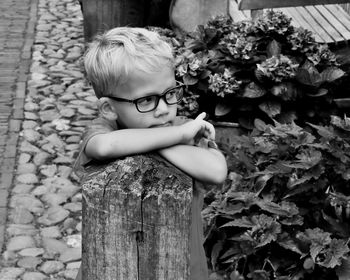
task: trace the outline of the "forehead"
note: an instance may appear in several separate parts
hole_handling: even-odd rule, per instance
[[[116,90],[116,96],[124,98],[134,99],[152,94],[160,94],[175,85],[175,75],[173,67],[163,67],[160,71],[152,72],[146,72],[138,70],[135,70],[129,74],[129,76],[124,83],[118,86]]]

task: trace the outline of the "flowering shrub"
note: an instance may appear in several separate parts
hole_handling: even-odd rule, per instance
[[[229,168],[229,174],[223,189],[207,192],[205,199],[206,206],[202,214],[207,222],[205,246],[209,265],[212,271],[212,279],[247,280],[350,280],[350,251],[349,247],[350,227],[350,119],[341,115],[341,111],[333,101],[347,76],[334,54],[327,46],[316,42],[310,31],[291,26],[291,20],[281,13],[270,11],[257,21],[233,22],[230,18],[221,16],[214,19],[204,26],[199,26],[196,33],[178,35],[161,32],[174,46],[176,58],[176,78],[187,85],[187,93],[180,107],[180,113],[191,116],[200,111],[208,112],[212,120],[238,122],[247,129],[244,134],[230,139],[231,146],[221,143],[221,147],[225,152]]]
[[[336,109],[336,104],[332,102],[336,95],[336,91],[346,73],[341,69],[334,53],[329,50],[328,46],[317,43],[310,31],[300,28],[296,28],[291,25],[291,19],[280,12],[268,11],[264,16],[255,21],[249,21],[233,22],[229,17],[219,16],[210,21],[204,26],[198,26],[197,31],[189,34],[173,35],[172,41],[177,59],[176,64],[176,77],[188,86],[188,92],[184,100],[193,111],[182,110],[183,114],[194,115],[199,110],[208,112],[212,120],[221,121],[239,122],[241,126],[252,129],[254,119],[258,117],[268,123],[272,123],[276,120],[282,123],[287,123],[293,121],[299,123],[307,121],[320,122],[329,117],[329,113]],[[189,106],[189,102],[193,102],[195,106]],[[169,34],[160,33],[169,38]]]
[[[326,126],[310,124],[305,129],[293,123],[283,124],[276,122],[272,125],[256,119],[254,128],[249,134],[235,137],[232,146],[225,148],[229,161],[229,176],[222,191],[209,193],[206,198],[207,206],[203,213],[207,223],[205,244],[212,269],[230,279],[266,279],[291,280],[350,279],[349,243],[350,233],[350,168],[350,118],[341,118],[331,115],[331,123]]]

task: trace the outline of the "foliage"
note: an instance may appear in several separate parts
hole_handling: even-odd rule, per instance
[[[269,11],[256,21],[249,21],[233,22],[229,17],[219,16],[210,21],[204,26],[199,26],[194,33],[177,35],[161,32],[174,46],[176,58],[176,71],[177,79],[185,83],[188,87],[188,91],[181,108],[182,113],[188,115],[194,115],[198,110],[205,111],[210,114],[211,119],[238,122],[244,127],[253,129],[253,119],[259,118],[271,124],[273,118],[284,124],[291,121],[298,123],[307,121],[319,122],[327,119],[330,113],[335,114],[333,110],[337,105],[332,101],[336,96],[339,85],[345,76],[345,72],[341,70],[335,56],[326,45],[319,44],[315,40],[311,31],[300,28],[296,28],[291,25],[291,19],[280,12]]]
[[[222,191],[209,193],[206,198],[207,206],[203,213],[207,223],[205,244],[211,267],[217,273],[226,275],[228,279],[269,279],[287,280],[350,279],[349,247],[350,227],[350,118],[332,116],[329,125],[316,125],[309,123],[305,129],[294,123],[284,124],[275,121],[273,125],[258,119],[254,120],[254,129],[248,134],[235,137],[233,146],[223,148],[227,153],[230,173]]]

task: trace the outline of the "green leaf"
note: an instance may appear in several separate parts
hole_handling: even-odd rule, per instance
[[[217,264],[217,260],[220,253],[223,248],[223,242],[224,241],[220,240],[213,246],[213,248],[211,252],[211,262],[212,266],[214,269],[215,271]]]
[[[258,84],[254,82],[250,82],[250,83],[246,85],[243,91],[243,93],[242,97],[249,98],[258,98],[263,96],[266,94],[266,90],[262,87],[258,85]]]
[[[273,177],[273,174],[265,174],[263,175],[258,177],[256,180],[255,184],[254,189],[257,190],[257,194],[261,193],[261,192],[264,188],[269,180]]]
[[[344,76],[345,74],[346,73],[342,70],[338,68],[332,67],[330,67],[321,72],[321,76],[322,80],[328,82],[332,82]]]
[[[317,90],[317,93],[313,94],[315,93],[307,93],[305,94],[311,97],[319,97],[324,96],[328,94],[328,89],[324,88],[321,88]]]
[[[264,132],[266,128],[266,123],[263,121],[259,119],[254,119],[254,124],[255,128],[259,130],[260,131]]]
[[[275,117],[276,121],[277,121],[284,124],[293,122],[298,119],[297,115],[295,111],[282,111],[279,115]]]
[[[255,225],[252,221],[247,218],[249,217],[243,217],[240,219],[236,219],[225,224],[220,227],[234,227],[247,228],[251,228]]]
[[[270,57],[275,56],[279,56],[281,53],[281,47],[280,43],[279,43],[275,40],[273,40],[268,44],[267,49],[267,56]]]
[[[270,273],[264,270],[256,270],[247,274],[247,277],[252,279],[253,280],[269,280],[270,278]]]
[[[309,62],[311,61],[306,61],[302,66],[302,67],[297,70],[296,76],[296,80],[301,83],[305,85],[317,87],[321,85],[323,81],[321,75],[317,70],[313,63]]]
[[[341,265],[335,269],[337,275],[339,279],[340,280],[349,280],[350,278],[350,260],[348,257],[347,259],[343,259]]]
[[[279,102],[267,101],[268,102],[264,102],[259,105],[259,108],[264,112],[270,117],[272,118],[281,113],[281,105]]]
[[[285,101],[292,101],[296,100],[296,99],[299,94],[299,92],[295,85],[296,84],[294,84],[290,82],[283,82],[273,86],[271,89],[271,93],[275,96]]]
[[[222,116],[226,115],[231,112],[233,108],[231,108],[233,107],[224,102],[218,102],[215,107],[215,116]]]
[[[350,132],[350,118],[348,118],[345,116],[344,115],[344,119],[339,118],[341,117],[335,116],[331,116],[331,124],[343,130]]]
[[[198,82],[198,78],[196,78],[187,73],[183,76],[183,78],[184,84],[187,85],[193,85],[197,83]]]
[[[326,127],[318,125],[315,125],[307,122],[307,124],[311,126],[317,130],[318,134],[325,138],[330,140],[336,138],[335,133],[334,135],[334,130],[330,127]]]
[[[261,200],[257,202],[257,205],[263,210],[276,215],[283,217],[290,217],[293,215],[298,213],[298,211],[295,205],[287,202],[284,202],[284,204],[280,205],[276,203],[269,201],[263,200]]]
[[[322,252],[324,256],[324,260],[322,258],[317,262],[316,263],[327,268],[333,268],[337,266],[341,265],[342,261],[349,252],[350,250],[347,244],[347,240],[343,240],[335,239],[336,238],[332,239],[330,244],[323,249]]]
[[[277,242],[280,246],[286,249],[296,253],[300,255],[304,255],[303,254],[299,248],[297,242],[288,235],[288,233],[283,233],[278,237]]]

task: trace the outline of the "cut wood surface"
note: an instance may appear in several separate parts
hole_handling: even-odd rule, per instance
[[[189,280],[189,247],[192,189],[192,179],[175,167],[159,157],[154,155],[141,155],[114,161],[106,165],[96,165],[88,167],[88,174],[82,183],[83,193],[83,246],[82,267],[84,280],[161,280],[166,279]]]

